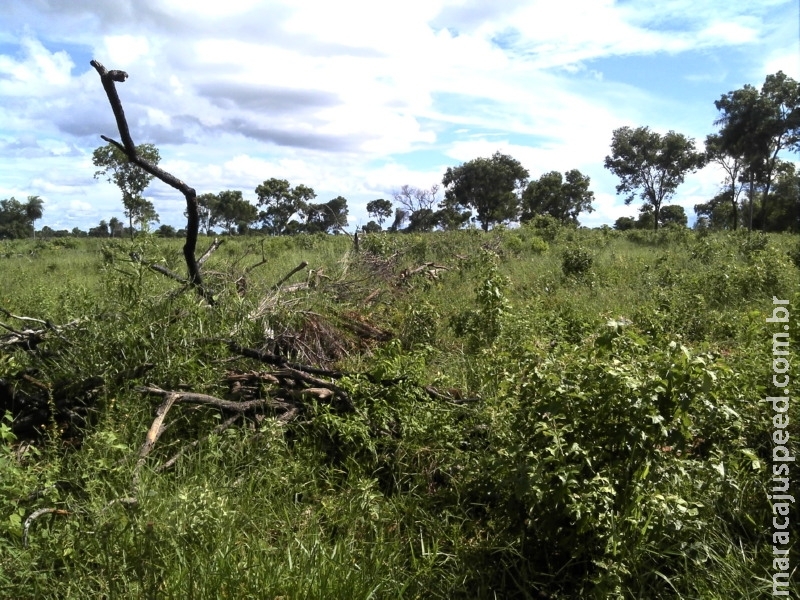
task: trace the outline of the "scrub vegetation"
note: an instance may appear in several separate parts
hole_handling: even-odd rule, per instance
[[[181,271],[181,242],[140,233],[132,239],[27,239],[0,244],[0,596],[12,598],[764,598],[772,591],[771,412],[762,400],[771,388],[773,329],[767,322],[774,296],[800,308],[800,246],[795,235],[703,231],[579,229],[542,216],[518,228],[362,235],[357,252],[349,235],[230,236],[203,265],[205,296],[184,289],[163,271]],[[787,430],[796,455],[800,416],[793,401]],[[792,311],[789,352],[796,356],[800,331]],[[791,360],[791,382],[800,380],[797,360]],[[212,242],[201,235],[198,253]],[[798,489],[796,468],[789,487]]]

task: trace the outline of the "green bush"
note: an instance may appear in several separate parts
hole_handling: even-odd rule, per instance
[[[542,238],[538,236],[533,236],[530,243],[530,247],[531,251],[535,254],[542,254],[546,253],[549,249],[549,244]]]
[[[593,262],[593,255],[580,245],[566,248],[562,254],[562,271],[565,276],[578,279],[584,278],[590,272]]]

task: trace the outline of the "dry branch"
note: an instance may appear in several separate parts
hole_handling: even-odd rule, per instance
[[[308,263],[305,261],[303,261],[293,269],[277,282],[271,289],[276,290],[281,287],[280,286],[296,273],[308,266]]]
[[[201,257],[197,261],[198,267],[201,267],[219,247],[223,244],[224,240],[220,240],[219,238],[215,238],[211,245]]]
[[[27,350],[33,350],[49,335],[53,335],[66,342],[68,341],[62,334],[65,329],[71,328],[76,326],[83,322],[83,319],[76,319],[63,325],[54,325],[50,321],[28,317],[15,315],[0,306],[0,313],[4,314],[6,317],[18,320],[24,323],[38,323],[45,326],[39,329],[17,329],[0,321],[0,328],[4,329],[10,333],[0,336],[0,348],[7,348],[20,347]]]
[[[69,511],[53,508],[43,508],[35,511],[25,520],[23,528],[23,546],[27,548],[28,542],[28,534],[31,526],[35,520],[47,514],[60,515],[70,515]]]
[[[298,370],[308,374],[324,376],[334,379],[340,379],[345,375],[341,371],[318,368],[313,366],[300,364],[289,361],[284,357],[268,352],[245,347],[232,340],[226,340],[229,350],[242,356],[255,359],[268,364],[279,367],[286,367]]]
[[[210,305],[214,302],[212,293],[205,288],[198,263],[195,256],[199,227],[199,218],[196,191],[181,180],[139,156],[136,150],[115,84],[123,82],[129,77],[124,71],[114,70],[108,71],[99,61],[93,60],[90,63],[98,73],[114,114],[122,142],[121,144],[105,136],[100,137],[122,150],[130,161],[168,185],[179,191],[184,195],[187,205],[187,215],[186,240],[183,250],[184,257],[189,275],[189,282]]]
[[[224,410],[240,413],[244,413],[254,409],[263,407],[283,409],[289,409],[291,405],[273,398],[268,398],[252,400],[241,402],[231,401],[200,393],[167,391],[153,386],[136,387],[137,391],[148,394],[161,396],[167,398],[174,398],[173,403],[188,403],[208,405]]]

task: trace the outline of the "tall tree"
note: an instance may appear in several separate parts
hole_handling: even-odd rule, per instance
[[[778,167],[778,171],[771,194],[770,205],[764,224],[765,229],[769,231],[785,231],[800,232],[800,176],[794,163],[783,161]]]
[[[306,222],[303,228],[307,233],[327,233],[340,231],[346,227],[348,223],[348,214],[349,212],[346,199],[341,196],[339,196],[327,202],[319,204],[308,204],[306,211]]]
[[[732,225],[733,230],[736,230],[739,219],[738,212],[739,197],[744,185],[742,177],[745,167],[744,159],[738,150],[726,149],[722,138],[719,134],[710,134],[705,138],[706,154],[708,161],[713,162],[720,166],[726,175],[724,184],[727,188],[727,193],[721,196],[717,196],[718,200],[725,198],[729,199]]]
[[[217,207],[218,195],[210,193],[205,193],[197,196],[198,216],[200,223],[200,228],[205,231],[206,235],[210,235],[211,231],[218,223],[218,211]]]
[[[605,157],[605,167],[620,178],[620,184],[616,186],[617,192],[626,194],[625,203],[630,204],[638,194],[643,201],[651,206],[654,213],[654,229],[658,229],[661,206],[673,196],[677,188],[684,180],[687,173],[693,172],[702,167],[706,161],[705,155],[696,151],[693,139],[672,131],[662,136],[646,127],[632,128],[626,126],[615,130],[612,137],[611,155]]]
[[[786,149],[800,150],[800,84],[780,71],[775,74],[768,75],[760,91],[749,84],[738,90],[727,93],[714,103],[721,115],[714,124],[721,126],[719,135],[721,149],[731,156],[741,157],[745,163],[750,190],[750,207],[749,226],[752,230],[753,206],[756,184],[763,189],[759,222],[764,223],[770,191],[779,163],[779,154]]]
[[[592,202],[595,194],[589,190],[590,178],[584,175],[577,169],[573,169],[562,177],[561,173],[554,171],[544,174],[536,181],[531,181],[523,193],[521,222],[528,221],[537,215],[548,214],[563,223],[578,224],[578,215],[582,212],[593,212]]]
[[[24,210],[27,218],[29,219],[33,233],[33,237],[35,240],[35,221],[41,218],[43,214],[43,200],[38,196],[28,196],[27,201],[24,206]]]
[[[688,223],[688,219],[685,210],[681,205],[673,205],[662,206],[659,217],[660,221],[660,226],[664,227],[671,225],[686,227]]]
[[[242,191],[236,190],[226,190],[217,194],[217,200],[213,203],[216,220],[226,231],[230,236],[238,231],[247,231],[248,227],[258,218],[258,212],[256,207],[244,199]]]
[[[474,159],[455,168],[448,168],[441,183],[445,186],[445,204],[455,210],[473,208],[477,214],[475,218],[481,225],[484,231],[488,231],[490,225],[516,219],[519,212],[519,198],[527,183],[528,171],[513,157],[496,152],[492,157]]]
[[[714,230],[723,230],[736,227],[736,223],[739,219],[738,202],[732,202],[732,189],[726,189],[721,191],[713,198],[705,203],[699,203],[694,206],[694,211],[698,218],[707,227]]]
[[[160,223],[160,217],[152,202],[143,197],[139,197],[130,205],[134,213],[133,223],[139,227],[140,231],[144,231],[149,229],[150,224],[155,223]]]
[[[297,214],[304,214],[308,205],[316,196],[313,189],[302,184],[292,188],[286,179],[272,179],[266,180],[255,189],[258,200],[258,206],[265,208],[259,214],[259,218],[262,222],[265,230],[272,235],[279,235],[287,232],[287,227],[291,218]]]
[[[88,229],[88,237],[97,237],[104,238],[109,236],[109,225],[105,220],[101,220],[98,226]]]
[[[122,235],[123,225],[121,221],[116,217],[112,217],[109,221],[109,229],[111,237],[120,236]]]
[[[93,163],[99,170],[95,172],[94,177],[104,176],[121,190],[125,215],[128,217],[132,236],[134,223],[146,224],[158,220],[158,216],[152,203],[144,198],[142,194],[154,177],[130,161],[124,151],[117,146],[109,143],[94,150],[93,155]],[[137,154],[152,164],[157,165],[160,160],[160,155],[157,148],[151,144],[142,144],[136,147]]]
[[[392,215],[392,205],[391,201],[384,199],[377,199],[367,203],[366,208],[369,216],[374,218],[379,226],[382,226],[383,222]]]
[[[13,197],[0,201],[0,239],[7,238],[13,239],[27,237],[30,233],[30,220],[27,215],[25,209],[25,205]]]

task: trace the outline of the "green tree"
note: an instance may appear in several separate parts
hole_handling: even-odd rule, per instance
[[[578,224],[578,214],[585,212],[593,212],[592,202],[595,194],[589,190],[590,178],[584,175],[577,169],[573,169],[562,177],[561,173],[554,171],[542,175],[539,180],[530,182],[522,195],[522,209],[521,222],[527,222],[537,215],[548,214],[564,224]]]
[[[737,229],[739,219],[738,210],[739,197],[743,187],[742,177],[745,169],[745,163],[743,157],[730,150],[725,149],[722,138],[719,134],[709,134],[706,138],[706,155],[709,162],[714,162],[722,168],[726,175],[724,184],[727,189],[727,193],[717,196],[717,200],[728,199],[730,210],[726,211],[730,216],[730,220],[733,230]],[[717,209],[717,220],[721,214]],[[711,208],[716,211],[716,204]]]
[[[24,205],[13,197],[0,201],[0,239],[7,238],[15,239],[27,237],[30,233],[30,220],[27,215]]]
[[[128,217],[132,236],[134,223],[145,225],[153,221],[158,221],[158,216],[152,203],[144,198],[142,194],[154,177],[129,161],[124,151],[115,145],[109,143],[94,150],[93,155],[93,163],[99,170],[95,172],[94,177],[104,176],[121,190],[125,215]],[[157,148],[151,144],[142,144],[136,147],[137,154],[152,164],[157,165],[160,160],[160,155]]]
[[[215,207],[213,211],[216,216],[216,220],[225,230],[230,236],[240,230],[246,231],[249,227],[258,217],[258,212],[256,207],[244,199],[242,191],[236,190],[227,190],[217,194],[217,200],[211,204]]]
[[[120,236],[122,235],[123,225],[121,221],[116,217],[112,217],[109,221],[109,232],[111,237]]]
[[[379,226],[382,226],[383,222],[392,215],[392,202],[385,199],[377,199],[367,203],[366,208],[369,216],[374,218]]]
[[[24,205],[25,213],[30,222],[33,233],[33,237],[35,240],[35,221],[41,218],[43,214],[43,200],[38,196],[28,196],[27,201]]]
[[[174,227],[166,224],[162,224],[156,232],[156,235],[163,238],[171,238],[176,236],[176,231]]]
[[[715,230],[724,230],[730,228],[736,228],[736,223],[739,219],[738,212],[738,202],[732,202],[732,192],[730,188],[722,191],[706,203],[701,203],[694,206],[694,211],[698,218],[698,220],[702,219],[706,227]]]
[[[428,208],[422,208],[411,213],[406,231],[411,232],[429,232],[435,229],[438,224],[438,216],[436,212]]]
[[[337,232],[345,228],[348,223],[348,213],[347,200],[341,196],[339,196],[325,203],[319,204],[308,204],[305,211],[306,215],[306,222],[302,229],[309,233],[324,233]]]
[[[374,221],[370,221],[360,229],[365,233],[378,233],[382,231],[382,229],[380,225]]]
[[[519,212],[519,197],[527,183],[528,171],[513,157],[496,152],[491,158],[478,158],[454,168],[448,168],[441,183],[445,186],[445,205],[459,211],[470,208],[475,210],[477,219],[484,231],[488,231],[490,225],[515,220]]]
[[[619,231],[624,231],[636,228],[636,220],[632,217],[620,217],[615,221],[614,228]]]
[[[133,218],[132,223],[139,226],[140,230],[144,231],[148,229],[150,224],[159,222],[160,218],[154,207],[153,203],[143,197],[140,196],[132,199],[129,205]]]
[[[89,229],[88,234],[89,237],[98,237],[102,238],[109,237],[109,225],[105,220],[101,220],[98,226]]]
[[[769,205],[762,224],[764,230],[773,232],[786,231],[796,232],[800,231],[800,176],[794,163],[782,160],[776,169],[777,173],[770,194]]]
[[[205,193],[197,196],[198,211],[198,215],[200,223],[200,228],[205,231],[206,235],[210,235],[212,230],[218,223],[219,216],[217,207],[218,195],[210,193]]]
[[[684,180],[687,173],[695,171],[703,166],[706,160],[705,154],[696,152],[693,139],[672,131],[662,136],[646,127],[634,129],[626,126],[615,130],[612,137],[611,155],[605,157],[605,167],[620,178],[620,183],[616,188],[618,193],[626,194],[625,203],[630,204],[638,194],[643,201],[651,207],[654,213],[653,226],[658,229],[662,204],[673,196],[677,188]]]
[[[673,225],[682,227],[686,227],[688,223],[688,218],[684,208],[679,205],[662,206],[659,217],[660,220],[659,225],[662,227]]]
[[[472,215],[472,211],[465,210],[457,205],[450,204],[446,200],[440,203],[440,209],[434,215],[435,224],[445,230],[455,230],[459,229],[469,222]]]
[[[266,180],[255,189],[258,200],[257,205],[264,208],[257,217],[262,221],[264,230],[271,235],[279,235],[287,232],[287,227],[291,218],[297,214],[304,214],[309,204],[316,196],[313,189],[302,184],[292,188],[287,180],[273,178]]]
[[[714,124],[720,125],[719,147],[730,156],[740,157],[746,168],[745,178],[749,182],[750,202],[749,229],[753,228],[753,206],[756,184],[762,188],[762,199],[759,220],[763,225],[767,210],[770,189],[780,161],[779,154],[786,149],[800,150],[800,84],[780,71],[767,76],[762,88],[758,90],[749,84],[738,90],[727,93],[714,103],[721,115]]]

